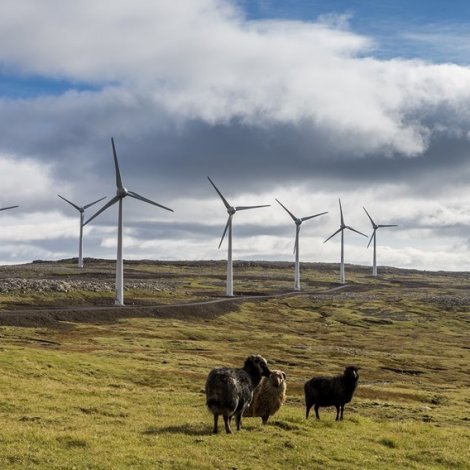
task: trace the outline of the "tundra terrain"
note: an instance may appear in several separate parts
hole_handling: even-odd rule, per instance
[[[370,268],[346,266],[347,286],[338,289],[338,265],[302,264],[302,293],[293,293],[293,263],[236,262],[234,268],[235,298],[224,297],[225,262],[174,262],[134,261],[125,263],[125,307],[114,307],[114,262],[88,259],[80,270],[72,260],[0,267],[0,468],[186,469],[415,468],[470,468],[470,273],[428,272],[379,267],[379,279],[370,278]],[[240,433],[211,435],[212,417],[205,407],[204,384],[210,368],[221,365],[241,366],[247,354],[262,354],[273,369],[281,369],[287,373],[287,402],[265,427],[259,418],[245,418]],[[320,408],[321,420],[305,419],[303,383],[314,375],[338,375],[350,363],[361,368],[358,388],[340,423],[334,421],[334,408]]]

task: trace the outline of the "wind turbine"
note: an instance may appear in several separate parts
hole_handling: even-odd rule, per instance
[[[122,245],[122,211],[123,199],[128,196],[159,207],[172,212],[173,210],[144,197],[132,191],[130,191],[123,185],[120,173],[115,146],[113,137],[111,140],[114,158],[116,181],[116,195],[83,224],[87,224],[93,219],[117,202],[119,203],[118,218],[118,232],[117,249],[115,299],[115,304],[120,306],[124,305],[123,280],[123,268]]]
[[[373,251],[373,263],[372,276],[377,277],[376,253],[376,233],[379,228],[390,227],[394,227],[399,226],[395,224],[381,225],[377,225],[373,220],[369,213],[367,211],[365,207],[363,207],[363,208],[370,220],[373,228],[373,232],[371,237],[367,246],[367,248],[369,247],[372,241],[372,239],[374,240]]]
[[[83,231],[84,213],[86,209],[106,198],[107,197],[103,197],[93,202],[83,206],[83,207],[79,206],[68,200],[64,197],[58,194],[58,196],[79,211],[80,215],[80,224],[79,247],[79,252],[78,265],[81,269],[83,266]]]
[[[220,197],[227,210],[228,214],[228,219],[224,229],[222,237],[218,247],[220,249],[225,236],[228,230],[228,247],[227,270],[226,295],[229,296],[233,296],[233,273],[232,250],[232,219],[234,215],[237,211],[266,207],[269,207],[270,205],[242,206],[231,206],[210,178],[208,175],[208,179]]]
[[[345,225],[344,220],[341,203],[339,198],[340,216],[341,219],[340,228],[324,241],[325,243],[332,238],[341,231],[341,253],[340,276],[340,283],[343,284],[345,283],[344,254],[344,230],[347,229],[357,233],[366,237],[366,235],[360,232],[349,226]]]
[[[301,224],[305,221],[325,214],[328,212],[324,212],[317,214],[301,218],[298,218],[291,212],[277,199],[276,200],[284,209],[290,216],[296,225],[296,235],[294,248],[295,260],[294,290],[299,291],[301,290],[300,285],[300,274],[299,251],[299,236]]]

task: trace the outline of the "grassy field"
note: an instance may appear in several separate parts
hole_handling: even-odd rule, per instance
[[[83,322],[75,312],[74,320],[27,327],[0,326],[0,468],[89,469],[281,469],[332,468],[336,469],[470,468],[470,280],[468,274],[432,273],[386,269],[379,280],[371,279],[365,269],[348,268],[349,286],[342,291],[328,292],[337,280],[336,266],[306,265],[302,272],[305,295],[237,302],[218,308],[181,308],[160,315],[158,308],[140,311],[141,317],[101,321],[99,309]],[[211,435],[212,417],[205,408],[204,383],[210,368],[220,365],[240,366],[251,352],[264,355],[272,368],[285,370],[288,377],[287,403],[264,427],[260,418],[245,418],[240,433]],[[223,263],[180,264],[134,263],[126,265],[126,280],[156,280],[159,290],[142,287],[126,291],[126,302],[137,305],[165,304],[217,298],[224,290]],[[340,373],[349,363],[361,367],[357,395],[346,408],[344,422],[334,422],[335,408],[320,409],[321,420],[304,419],[303,382],[314,375]],[[0,319],[13,311],[18,317],[31,308],[110,305],[113,293],[80,291],[35,293],[21,290],[0,294]],[[236,267],[235,290],[248,295],[289,291],[293,281],[291,265],[246,263]],[[0,268],[0,284],[14,277],[52,279],[102,279],[112,281],[112,263],[91,263],[81,272],[71,263],[40,264]]]

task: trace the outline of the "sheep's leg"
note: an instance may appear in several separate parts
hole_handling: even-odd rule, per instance
[[[228,417],[230,416],[224,414],[223,416],[224,422],[226,433],[231,433],[230,422],[231,417]]]
[[[239,432],[241,425],[242,411],[236,413],[235,418],[237,429]]]
[[[345,404],[341,405],[340,410],[341,408],[340,415],[340,419],[343,420],[344,405]]]
[[[214,422],[213,433],[216,434],[218,433],[218,419],[219,415],[216,413],[214,413]]]
[[[336,416],[336,420],[337,422],[340,418],[340,405],[335,405],[337,413]]]
[[[310,410],[313,405],[313,404],[307,401],[306,402],[306,419],[308,419]]]
[[[319,405],[316,404],[314,407],[315,413],[317,419],[320,419],[318,409],[319,411]]]

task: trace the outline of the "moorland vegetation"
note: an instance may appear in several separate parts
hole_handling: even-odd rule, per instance
[[[380,279],[372,279],[365,268],[348,266],[348,286],[336,291],[337,265],[304,264],[302,270],[303,293],[288,294],[292,287],[292,265],[287,263],[237,263],[235,274],[235,291],[247,298],[224,299],[224,262],[197,263],[131,262],[125,263],[128,307],[112,307],[114,293],[98,285],[113,284],[114,263],[100,260],[85,260],[85,269],[79,270],[75,260],[0,267],[0,285],[18,280],[18,287],[0,293],[0,468],[188,469],[409,468],[468,468],[470,455],[470,277],[468,273],[427,272],[382,268]],[[209,370],[217,366],[239,367],[249,354],[263,354],[271,367],[287,373],[287,397],[284,406],[264,426],[259,418],[244,417],[241,431],[212,435],[213,418],[206,406],[204,386]],[[305,381],[315,375],[338,375],[351,363],[361,368],[358,386],[342,421],[335,421],[335,408],[323,408],[320,421],[311,417],[306,421],[303,388]],[[67,284],[65,290],[36,290],[28,280]]]

